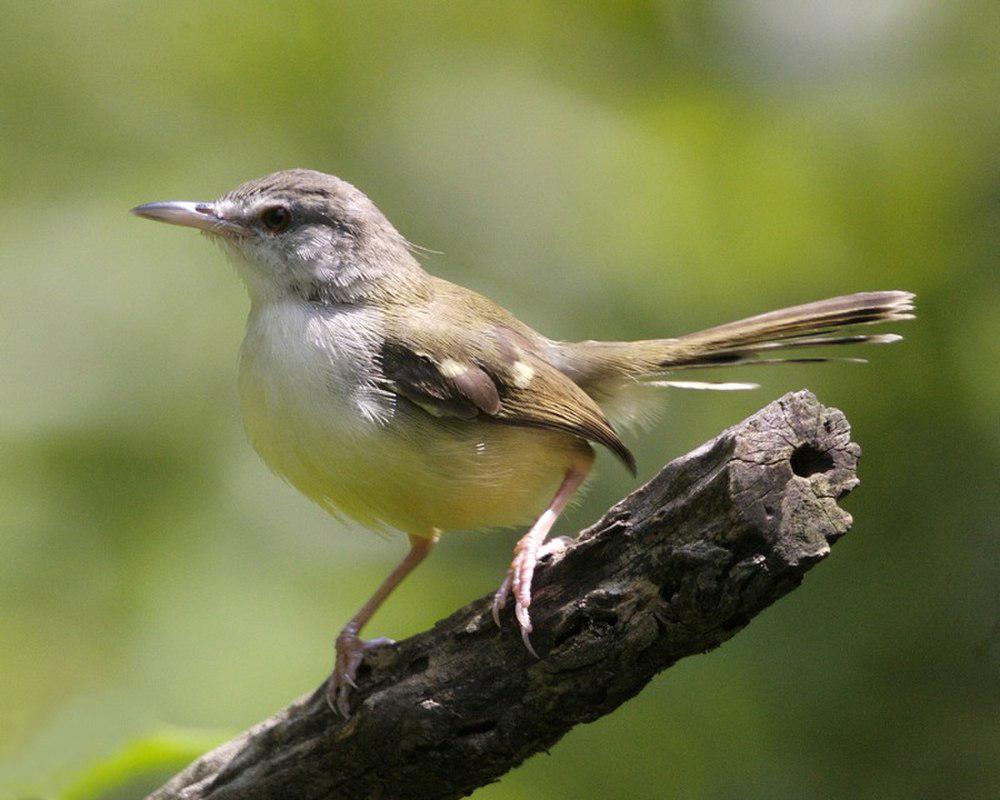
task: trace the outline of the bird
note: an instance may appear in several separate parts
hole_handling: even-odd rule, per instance
[[[325,690],[330,707],[347,718],[358,670],[368,649],[393,643],[385,638],[362,640],[361,630],[402,580],[425,559],[444,532],[526,526],[491,606],[498,625],[512,595],[521,638],[532,653],[531,585],[540,557],[566,547],[566,538],[547,539],[557,519],[592,473],[596,446],[609,450],[634,476],[637,465],[618,428],[643,416],[665,388],[747,390],[757,384],[677,380],[672,374],[696,368],[862,359],[798,356],[795,348],[894,343],[901,336],[864,332],[870,324],[913,319],[914,295],[905,291],[858,292],[773,311],[682,336],[634,341],[562,341],[546,337],[482,294],[431,275],[418,261],[420,252],[361,190],[340,178],[314,170],[290,168],[247,182],[212,201],[155,201],[131,209],[139,217],[200,230],[222,245],[246,285],[250,306],[238,366],[239,397],[247,437],[268,467],[337,519],[351,519],[377,531],[400,531],[408,537],[409,551],[337,635],[333,668]]]

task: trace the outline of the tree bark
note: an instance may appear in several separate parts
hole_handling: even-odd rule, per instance
[[[799,585],[806,571],[829,554],[830,544],[850,529],[851,519],[836,503],[857,485],[856,468],[860,450],[841,411],[823,407],[810,392],[790,393],[665,468],[581,533],[570,549],[540,568],[535,577],[532,642],[542,658],[536,659],[525,650],[508,606],[501,631],[491,622],[489,597],[477,600],[417,636],[370,653],[360,673],[351,718],[345,721],[329,711],[321,688],[199,759],[147,800],[310,800],[459,798],[498,778],[536,752],[550,748],[574,725],[598,719],[638,693],[654,676],[683,657],[711,650],[743,628],[756,614]]]

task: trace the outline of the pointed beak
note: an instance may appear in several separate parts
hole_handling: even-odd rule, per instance
[[[247,233],[243,227],[220,216],[212,202],[163,201],[143,204],[131,209],[130,213],[140,217],[170,224],[195,228],[214,233],[237,235]]]

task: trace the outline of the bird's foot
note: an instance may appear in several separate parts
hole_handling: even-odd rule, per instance
[[[350,716],[350,691],[357,688],[356,680],[357,673],[367,651],[395,643],[392,639],[381,637],[370,640],[362,640],[354,633],[345,630],[338,637],[335,644],[336,655],[334,668],[328,680],[326,688],[326,700],[331,709],[346,719]]]
[[[528,609],[531,602],[531,589],[533,574],[539,560],[548,555],[561,553],[567,549],[573,539],[564,536],[551,539],[536,547],[532,547],[523,540],[518,543],[512,563],[503,582],[495,594],[492,603],[492,615],[497,625],[501,626],[500,615],[512,591],[515,598],[515,613],[526,648],[537,658],[537,654],[530,642],[529,634],[533,631]]]

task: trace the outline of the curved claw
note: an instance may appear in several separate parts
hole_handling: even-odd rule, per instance
[[[502,627],[500,616],[502,611],[506,604],[510,594],[512,578],[512,573],[509,569],[506,577],[494,595],[491,606],[492,616],[497,627]]]
[[[522,641],[527,649],[536,659],[540,658],[530,641],[530,634],[533,629],[528,608],[530,601],[530,583],[527,587],[528,594],[524,603],[520,598],[515,605],[515,616],[520,628]]]
[[[518,609],[523,611],[523,616],[526,623],[522,621],[521,616],[517,616],[520,624],[522,641],[524,645],[534,658],[541,659],[531,643],[530,638],[530,634],[532,629],[528,613],[526,609]]]

